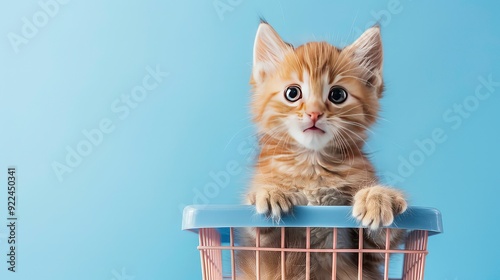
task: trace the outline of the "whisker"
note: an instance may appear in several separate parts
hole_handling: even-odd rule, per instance
[[[356,137],[360,140],[365,144],[367,144],[367,142],[361,137],[356,133],[349,129],[345,127],[339,126],[337,127],[344,131],[349,133],[346,134],[351,138],[351,140],[355,143],[357,142],[351,137],[349,136],[352,135]]]
[[[355,126],[362,128],[367,131],[374,135],[375,135],[375,132],[374,132],[369,128],[366,126],[362,124],[357,122],[344,120],[339,118],[340,119],[336,119],[337,122],[339,122]]]
[[[355,155],[354,156],[354,151],[351,146],[350,144],[349,146],[347,139],[342,135],[341,131],[338,130],[337,129],[339,138],[343,144],[344,147],[346,148],[347,156],[343,161],[343,162],[348,159],[350,158],[351,160],[350,164],[351,164],[352,166]]]
[[[225,146],[223,151],[225,151],[230,144],[238,134],[242,132],[243,130],[253,127],[253,125],[249,125],[247,126],[246,126],[240,129],[233,135]]]
[[[384,118],[377,115],[375,115],[367,113],[362,113],[358,114],[348,114],[346,115],[342,114],[343,117],[360,116],[367,116],[375,118],[378,120],[380,120],[390,122],[389,120]]]
[[[339,142],[342,150],[344,150],[347,155],[341,152],[342,158],[341,164],[342,163],[346,161],[349,157],[350,159],[349,152],[352,152],[351,153],[351,155],[354,156],[352,149],[349,147],[345,141],[340,133],[335,130],[334,135],[335,139],[338,139]],[[348,150],[350,149],[350,151]],[[352,162],[351,163],[352,165]]]

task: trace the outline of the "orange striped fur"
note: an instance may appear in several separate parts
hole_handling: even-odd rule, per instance
[[[394,215],[406,210],[406,200],[400,191],[378,184],[374,169],[362,150],[370,127],[376,121],[383,89],[382,74],[382,48],[379,27],[371,27],[351,45],[343,49],[339,49],[325,42],[310,42],[296,48],[284,42],[269,24],[261,22],[255,39],[253,69],[251,82],[253,92],[251,110],[259,135],[260,153],[257,160],[255,173],[245,199],[245,203],[255,205],[258,213],[267,215],[276,221],[293,210],[293,205],[352,205],[354,217],[370,229],[366,235],[365,247],[383,247],[385,232],[378,227],[392,223]],[[280,253],[261,253],[261,280],[281,279]],[[331,254],[313,254],[311,261],[311,280],[329,279],[331,273]],[[357,255],[339,254],[337,280],[357,279]],[[286,260],[286,279],[305,279],[304,254],[289,253]],[[242,252],[238,255],[239,279],[255,279],[255,254],[251,252]],[[371,254],[364,258],[364,279],[381,279],[378,267],[382,260],[380,256]],[[320,247],[331,246],[331,230],[313,229],[312,246]],[[287,232],[287,246],[305,247],[302,231],[290,228]],[[261,235],[262,246],[279,247],[279,234],[274,230],[269,229]],[[356,230],[346,230],[342,235],[340,246],[346,247],[356,244]],[[251,246],[256,243],[254,229],[245,229],[241,235],[241,242]],[[401,241],[402,233],[394,231],[392,242],[393,248]],[[338,97],[339,88],[348,94],[346,100]]]

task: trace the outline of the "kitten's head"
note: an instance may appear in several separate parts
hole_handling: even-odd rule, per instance
[[[368,128],[376,119],[379,107],[378,100],[383,91],[382,70],[382,47],[379,27],[373,27],[364,32],[354,43],[343,49],[339,49],[325,42],[311,42],[295,48],[282,40],[272,27],[266,23],[260,23],[255,40],[251,83],[253,87],[252,113],[260,134],[269,137],[283,139],[282,144],[314,151],[324,151],[329,148],[347,149],[354,144],[360,147],[366,138],[365,133]]]

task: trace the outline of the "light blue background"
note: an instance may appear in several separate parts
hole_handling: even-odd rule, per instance
[[[18,169],[18,273],[6,271],[6,189],[0,187],[0,279],[128,279],[201,279],[196,235],[180,231],[182,206],[191,203],[234,204],[239,202],[251,169],[253,135],[248,110],[252,44],[260,15],[264,16],[286,40],[296,45],[312,40],[326,40],[337,45],[348,43],[394,1],[219,1],[235,4],[219,16],[212,1],[72,1],[59,7],[59,11],[16,53],[8,37],[11,32],[22,35],[23,17],[30,19],[42,9],[36,1],[2,1],[0,13],[0,126],[3,132],[0,142],[0,183],[6,185],[6,166],[15,165]],[[408,193],[412,205],[432,206],[442,210],[446,233],[431,238],[425,279],[500,279],[498,232],[500,134],[498,113],[500,85],[459,124],[442,118],[455,105],[471,99],[480,83],[479,78],[491,76],[493,81],[500,81],[500,5],[494,1],[420,1],[400,0],[397,10],[381,20],[385,55],[384,73],[387,89],[382,100],[383,118],[375,128],[366,151],[370,152],[380,174],[397,173],[402,160],[418,150],[415,141],[430,137],[434,129],[442,129],[447,137],[396,185]],[[85,138],[81,131],[94,129],[107,117],[115,127],[70,173],[64,173],[61,182],[51,166],[55,161],[65,165],[66,147],[76,148]],[[112,104],[141,84],[148,66],[157,67],[170,74],[123,119],[111,109]],[[205,186],[215,183],[210,174],[226,170],[228,162],[238,167],[227,186],[214,188],[206,195]]]

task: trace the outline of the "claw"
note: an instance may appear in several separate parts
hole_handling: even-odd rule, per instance
[[[363,226],[367,227],[371,230],[376,230],[382,226],[389,226],[393,222],[395,214],[399,214],[405,211],[407,207],[407,203],[402,194],[396,190],[379,186],[375,186],[362,189],[354,196],[353,215]]]
[[[307,203],[307,199],[305,197],[301,197],[302,194],[298,192],[290,191],[285,192],[277,188],[271,189],[260,189],[255,193],[248,196],[252,197],[247,201],[253,201],[256,207],[257,213],[266,215],[267,216],[275,221],[279,222],[283,214],[288,214],[292,209],[294,205],[302,205]],[[253,197],[256,199],[251,199]]]

